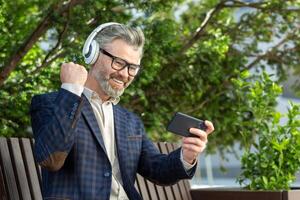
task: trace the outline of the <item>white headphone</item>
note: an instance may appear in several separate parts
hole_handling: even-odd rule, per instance
[[[86,40],[82,50],[83,57],[86,64],[94,64],[96,61],[99,54],[99,45],[97,41],[95,40],[94,39],[98,32],[102,31],[105,28],[112,25],[120,25],[119,23],[113,22],[110,22],[102,24],[95,29],[88,37]]]

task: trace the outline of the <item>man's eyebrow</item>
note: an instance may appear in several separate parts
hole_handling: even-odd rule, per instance
[[[120,59],[126,62],[127,64],[136,66],[140,66],[140,64],[136,64],[132,63],[125,59],[117,56],[115,56],[115,57]],[[114,55],[113,54],[113,56],[114,56]]]
[[[140,66],[140,64],[135,64],[130,62],[126,59],[122,58],[118,56],[116,56],[109,52],[112,50],[110,49],[107,50],[103,48],[102,49],[116,58],[118,58],[124,61],[126,61],[126,63],[131,65]]]

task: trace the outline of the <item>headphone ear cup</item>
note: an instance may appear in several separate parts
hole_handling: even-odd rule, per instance
[[[96,62],[99,52],[99,45],[97,41],[93,40],[89,46],[88,45],[88,50],[86,54],[84,55],[84,59],[86,64],[94,64]]]
[[[85,42],[82,50],[82,54],[84,58],[85,63],[88,64],[94,64],[97,60],[99,52],[99,45],[97,41],[93,39],[96,37],[97,33],[101,31],[105,28],[112,25],[120,25],[119,23],[113,22],[110,22],[102,24],[95,29],[88,37]]]

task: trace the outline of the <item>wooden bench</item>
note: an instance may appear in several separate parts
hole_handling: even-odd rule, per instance
[[[27,138],[6,138],[0,137],[0,200],[42,200],[41,187],[41,177],[40,168],[34,159],[32,149],[34,140]],[[161,186],[154,184],[151,182],[138,175],[136,181],[136,187],[140,193],[144,200],[195,200],[198,198],[192,197],[191,198],[190,187],[188,180],[183,180],[171,186]],[[160,143],[155,143],[160,151],[164,153],[168,153],[176,148],[176,145],[168,143],[158,142]]]

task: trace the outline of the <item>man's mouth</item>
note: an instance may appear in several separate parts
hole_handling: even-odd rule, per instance
[[[124,84],[124,82],[115,78],[112,79],[119,84],[125,85]]]
[[[112,79],[112,85],[113,83],[112,87],[115,88],[120,88],[120,89],[124,88],[125,84],[125,82],[123,82],[123,81],[116,78],[112,78],[111,81]]]

